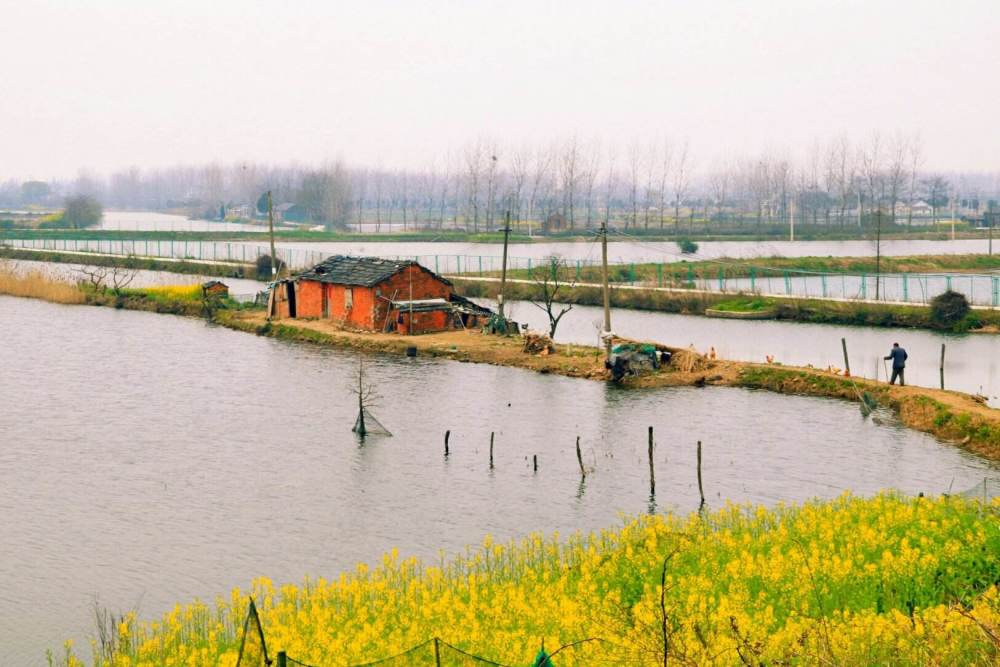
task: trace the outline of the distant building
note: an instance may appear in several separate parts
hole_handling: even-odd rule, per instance
[[[296,222],[304,222],[306,218],[306,212],[305,208],[297,204],[289,202],[285,202],[274,207],[274,218],[275,222],[285,221]]]
[[[249,204],[240,204],[226,207],[225,212],[225,219],[252,219],[254,215],[254,208]]]
[[[202,291],[204,296],[210,296],[227,297],[229,293],[229,287],[224,283],[217,280],[211,280],[202,284]]]
[[[268,307],[271,317],[311,318],[332,320],[352,329],[380,332],[421,333],[482,326],[492,313],[455,293],[451,282],[414,261],[396,261],[371,257],[338,256],[331,257],[293,278],[278,282],[273,288]]]

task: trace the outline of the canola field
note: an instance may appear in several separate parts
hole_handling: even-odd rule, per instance
[[[590,535],[532,536],[515,543],[499,544],[488,538],[462,556],[430,564],[389,552],[376,567],[360,565],[353,572],[276,587],[266,577],[211,604],[196,602],[176,608],[157,620],[142,623],[130,614],[118,622],[112,641],[87,647],[67,645],[58,663],[116,665],[235,665],[251,595],[258,609],[269,656],[283,650],[296,661],[314,666],[363,664],[397,654],[436,637],[452,646],[503,665],[531,665],[543,643],[553,665],[921,665],[997,665],[1000,656],[1000,500],[985,503],[952,497],[928,498],[882,494],[868,499],[845,495],[836,500],[770,508],[736,506],[689,516],[645,516],[624,521],[622,526]],[[382,664],[435,664],[433,651]]]

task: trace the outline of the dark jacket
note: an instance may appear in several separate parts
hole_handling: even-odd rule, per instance
[[[908,356],[904,348],[898,347],[894,347],[890,352],[889,356],[885,356],[885,360],[892,359],[893,363],[892,365],[893,369],[900,369],[905,368],[905,362]]]

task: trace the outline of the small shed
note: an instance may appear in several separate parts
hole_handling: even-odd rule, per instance
[[[207,297],[210,296],[222,298],[225,298],[229,296],[229,286],[222,282],[217,280],[209,280],[201,285],[203,296]]]

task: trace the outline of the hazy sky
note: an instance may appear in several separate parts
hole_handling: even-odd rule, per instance
[[[425,165],[476,137],[536,143],[575,136],[623,145],[652,136],[688,137],[699,165],[720,157],[768,148],[802,154],[813,141],[845,133],[861,140],[873,131],[921,133],[929,168],[1000,170],[1000,0],[754,0],[499,2],[334,2],[270,2],[202,0],[196,2],[0,0],[0,177],[66,177],[85,167],[101,173],[130,165],[146,167],[213,161],[317,162],[340,156],[350,162],[402,166]]]

